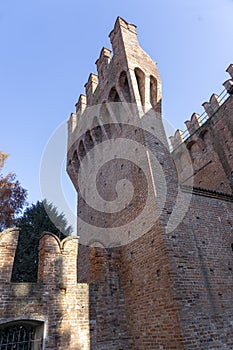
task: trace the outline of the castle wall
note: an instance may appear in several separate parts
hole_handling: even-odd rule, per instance
[[[167,252],[167,248],[163,236],[163,229],[157,221],[155,226],[148,232],[140,238],[129,245],[122,247],[121,274],[121,284],[124,291],[127,309],[127,317],[129,330],[129,345],[128,349],[136,349],[140,350],[147,349],[184,349],[182,340],[178,308],[174,295],[173,284]]]
[[[44,333],[45,349],[54,349],[87,350],[90,348],[89,336],[89,289],[87,284],[77,284],[77,257],[78,241],[76,237],[70,237],[61,242],[56,236],[46,232],[40,239],[40,245],[38,279],[38,283],[11,283],[10,279],[12,270],[14,257],[18,238],[18,231],[13,229],[4,231],[0,235],[0,325],[10,322],[21,322],[26,321],[33,322],[38,321],[44,323]]]
[[[86,101],[82,94],[76,106],[76,117],[72,113],[69,124],[68,161],[67,170],[78,192],[78,231],[82,241],[88,245],[100,244],[99,248],[86,247],[83,243],[79,248],[78,280],[93,284],[95,291],[90,299],[91,331],[91,349],[146,348],[153,348],[154,341],[153,337],[154,321],[160,314],[167,327],[156,327],[157,344],[165,344],[165,339],[169,338],[168,343],[174,348],[180,345],[180,333],[177,325],[178,313],[172,293],[172,289],[169,273],[169,268],[162,237],[159,231],[160,245],[158,249],[149,243],[143,252],[149,254],[148,261],[145,266],[140,261],[146,258],[142,255],[141,246],[143,239],[136,240],[138,243],[126,244],[125,248],[110,248],[121,244],[122,236],[125,241],[134,241],[134,231],[130,225],[132,217],[137,217],[147,204],[147,212],[138,218],[138,225],[145,234],[147,230],[144,225],[151,227],[148,219],[153,217],[160,209],[158,203],[164,192],[163,183],[159,184],[155,195],[145,146],[152,152],[157,152],[157,163],[153,165],[158,172],[155,180],[160,183],[161,165],[163,165],[169,190],[174,189],[174,193],[166,202],[166,206],[169,211],[175,196],[177,181],[174,165],[171,159],[167,161],[168,151],[166,147],[166,140],[161,118],[161,83],[155,63],[139,46],[135,27],[118,18],[110,37],[114,54],[110,59],[110,51],[103,48],[97,63],[98,76],[91,74],[86,85]],[[168,291],[165,295],[161,296],[162,302],[153,297],[153,311],[157,310],[150,320],[143,326],[146,315],[146,299],[140,297],[141,279],[149,264],[153,265],[151,273],[156,275],[165,260],[166,263],[162,289]],[[134,193],[138,194],[124,210],[119,205],[119,215],[106,215],[116,195],[116,183],[127,178],[132,184]],[[111,163],[101,169],[94,180],[90,180],[99,168],[103,155],[97,156],[91,153],[92,148],[102,145],[108,141],[112,150]],[[99,194],[103,196],[106,202],[105,210],[100,214],[89,206],[97,203]],[[121,101],[123,105],[122,110],[116,110],[110,105],[105,105],[105,114],[101,108],[106,101],[111,103]],[[95,241],[96,235],[86,223],[91,223],[92,227],[102,228],[102,235],[99,241]],[[161,259],[156,264],[152,263],[155,252]],[[131,268],[135,273],[137,269],[141,270],[139,275],[135,275],[132,283]],[[108,240],[108,228],[113,228],[114,234]],[[135,104],[124,111],[125,102]],[[118,137],[121,141],[119,151],[115,142]],[[131,260],[131,250],[135,250],[135,260]],[[123,188],[118,193],[123,192],[126,196],[128,190]],[[129,147],[133,142],[132,151],[129,156]],[[85,174],[82,179],[80,173],[84,168]],[[78,182],[83,184],[84,190],[79,187]],[[127,230],[124,224],[127,224],[131,229]],[[108,123],[118,123],[109,127]],[[128,118],[117,119],[122,115]],[[124,145],[124,140],[131,141]],[[156,227],[153,234],[157,236]],[[89,240],[83,241],[88,236]],[[152,136],[151,132],[157,136]]]
[[[190,137],[187,138],[184,143],[175,148],[173,152],[173,157],[180,176],[181,182],[185,185],[188,179],[185,173],[185,167],[187,163],[187,158],[183,146],[185,145],[185,151],[188,149],[192,162],[194,173],[194,186],[225,193],[230,194],[232,193],[233,160],[233,140],[233,97],[231,94],[224,103],[218,106],[217,110],[210,113],[208,119],[193,132]]]
[[[119,249],[111,249],[95,248],[92,253],[91,263],[93,276],[95,273],[95,283],[90,285],[90,311],[91,335],[90,339],[91,345],[91,349],[96,350],[106,350],[111,349],[115,350],[122,349],[128,349],[128,321],[126,315],[126,310],[125,299],[119,276],[120,270]]]
[[[233,335],[232,331],[233,317],[233,297],[232,292],[233,278],[232,267],[233,269],[232,250],[233,234],[232,230],[233,224],[233,207],[232,198],[219,199],[216,194],[212,197],[203,191],[203,193],[193,194],[189,209],[183,221],[171,235],[166,235],[167,246],[168,250],[171,275],[174,282],[174,291],[179,311],[180,325],[185,349],[231,349],[233,346]]]
[[[109,350],[128,349],[128,327],[127,323],[125,299],[122,287],[120,281],[120,253],[119,249],[107,249],[99,245],[94,247],[90,247],[79,245],[79,261],[80,265],[78,271],[78,281],[84,283],[88,283],[89,287],[89,308],[90,330],[90,348],[93,350]]]
[[[232,143],[232,95],[232,79],[224,83],[227,89],[225,103],[221,102],[217,95],[212,95],[209,103],[203,104],[207,114],[203,121],[196,113],[186,123],[189,133],[185,141],[180,130],[171,140],[173,147],[172,156],[168,151],[161,116],[161,83],[155,64],[138,45],[136,27],[118,18],[110,35],[113,52],[112,58],[110,50],[103,48],[96,63],[98,75],[91,74],[86,85],[86,96],[80,95],[75,111],[70,118],[68,128],[67,170],[78,193],[78,228],[82,243],[79,250],[78,278],[80,282],[90,284],[89,304],[90,308],[90,346],[92,350],[147,349],[228,349],[232,347],[232,239]],[[139,194],[135,201],[120,211],[120,206],[111,211],[111,203],[121,195],[126,198],[131,193],[124,182],[117,192],[116,187],[125,178],[131,182],[134,192]],[[117,138],[131,140],[124,144],[122,157],[118,157]],[[112,151],[108,163],[104,161],[104,147],[107,143]],[[126,108],[122,116],[118,107],[110,106],[110,102],[121,102]],[[233,68],[232,64],[228,70],[232,76]],[[142,152],[137,151],[140,145],[144,146]],[[91,151],[99,147],[99,154]],[[144,205],[148,205],[148,210],[143,212]],[[104,207],[100,199],[105,199]],[[135,146],[130,149],[131,141]],[[134,103],[130,107],[125,103]],[[99,237],[95,232],[102,232]]]

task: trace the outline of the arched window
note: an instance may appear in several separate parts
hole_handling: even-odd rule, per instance
[[[145,105],[145,76],[144,72],[140,69],[139,68],[135,68],[134,73],[135,71],[135,75],[137,82],[139,92],[142,106],[144,107]]]
[[[96,125],[93,129],[93,135],[97,143],[102,142],[102,130],[99,124],[97,127]]]
[[[106,102],[103,102],[100,109],[100,117],[103,123],[103,126],[107,135],[107,136],[110,140],[112,134],[111,129],[111,124],[112,122],[110,114],[106,104]],[[113,95],[111,95],[113,99],[116,98],[117,100],[117,96],[119,97],[115,89],[116,95],[113,91],[112,94]],[[114,101],[112,102],[116,102],[118,101]],[[110,93],[112,90],[111,88],[111,90]]]
[[[92,147],[93,149],[94,143],[90,132],[89,129],[86,133],[85,138],[85,146],[87,150],[90,150]]]
[[[156,111],[157,108],[157,82],[155,78],[156,77],[150,76],[150,102],[152,106]]]
[[[96,115],[93,120],[92,127],[92,136],[94,137],[94,141],[95,143],[99,143],[102,142],[102,131],[101,126],[100,126]]]
[[[71,162],[73,168],[74,166],[77,171],[78,167],[79,169],[80,163],[78,156],[77,151],[75,150],[72,157],[72,161]]]
[[[3,324],[0,324],[0,349],[17,349],[21,350],[25,349],[32,350],[43,350],[43,338],[44,326],[43,322],[33,321],[19,321],[17,322],[11,322]]]
[[[112,87],[109,93],[108,101],[111,102],[120,102],[120,99],[117,91],[115,87]]]
[[[77,151],[75,150],[73,154],[72,160],[76,162],[78,162],[79,161]]]
[[[80,157],[83,158],[86,154],[86,152],[83,141],[81,140],[79,144],[78,151]]]
[[[124,98],[125,98],[126,102],[131,102],[131,98],[129,86],[127,75],[125,71],[122,71],[119,78],[119,85],[123,94]]]

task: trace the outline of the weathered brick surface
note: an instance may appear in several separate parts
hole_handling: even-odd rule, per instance
[[[68,172],[78,193],[78,226],[81,237],[77,264],[78,243],[76,238],[71,237],[61,242],[53,235],[45,232],[40,242],[38,282],[15,284],[10,281],[17,240],[17,231],[9,230],[0,234],[0,323],[21,319],[43,321],[46,325],[46,349],[122,350],[201,349],[233,349],[233,259],[233,209],[232,186],[233,98],[231,94],[221,106],[217,95],[212,95],[209,103],[203,104],[210,118],[202,125],[196,113],[186,124],[191,135],[182,143],[182,133],[178,131],[172,141],[176,146],[173,152],[169,153],[161,116],[161,81],[155,64],[140,47],[137,40],[136,27],[118,18],[110,35],[113,52],[103,47],[97,62],[98,75],[91,74],[86,85],[86,95],[81,95],[69,122],[67,165]],[[133,200],[116,214],[109,211],[111,202],[116,198],[117,183],[128,178],[134,190]],[[91,152],[96,147],[107,141],[113,150],[112,159],[102,165],[94,181],[89,181],[102,159]],[[132,102],[134,107],[126,106],[124,123],[117,119],[118,108],[106,112],[106,102]],[[123,157],[117,159],[118,146],[116,142],[117,138],[131,140],[123,148]],[[105,211],[90,207],[103,197],[106,202]],[[88,167],[83,179],[84,190],[79,187],[79,169]],[[121,190],[126,198],[129,194],[127,186],[123,184]],[[96,240],[96,227],[101,228],[103,235]],[[87,107],[97,105],[101,108],[93,113]],[[229,65],[228,72],[232,75],[233,65]],[[135,236],[138,227],[142,234]],[[154,120],[148,126],[147,120]],[[114,236],[109,235],[114,228]]]
[[[156,194],[154,202],[150,197],[148,216],[139,220],[137,225],[144,225],[152,218],[153,225],[140,237],[116,248],[79,246],[78,274],[80,281],[90,284],[90,329],[91,349],[135,349],[139,350],[160,349],[233,349],[232,326],[232,241],[232,136],[233,100],[231,96],[219,107],[217,95],[211,96],[212,110],[207,121],[201,126],[197,115],[192,115],[192,121],[187,123],[191,136],[170,155],[167,150],[161,118],[161,83],[155,64],[140,48],[137,41],[135,27],[118,18],[113,31],[109,34],[113,49],[112,58],[108,49],[103,49],[97,62],[98,76],[90,75],[86,88],[86,97],[81,95],[76,107],[76,114],[72,114],[69,123],[68,172],[79,194],[78,216],[82,218],[79,222],[79,233],[82,237],[89,234],[82,222],[92,220],[92,226],[100,226],[105,219],[105,234],[117,224],[119,236],[126,234],[130,236],[135,232],[121,228],[120,223],[127,223],[139,210],[148,193],[143,189],[143,181],[131,165],[122,162],[113,167],[108,164],[92,183],[88,182],[90,174],[94,173],[96,158],[88,152],[103,142],[121,137],[130,139],[142,144],[154,154],[157,162],[162,168],[165,186],[158,166],[151,156],[148,160],[145,152],[139,153],[136,145],[134,152],[141,162],[139,167],[147,173],[149,167],[153,174],[151,182],[155,184]],[[156,111],[152,135],[145,131],[138,134],[135,127],[132,133],[128,125],[104,127],[101,115],[89,113],[87,107],[102,104],[106,101],[133,102],[136,106],[134,112],[143,128],[149,111]],[[114,196],[116,183],[123,176],[130,179],[135,191],[142,190],[140,199],[132,211],[123,210],[118,218],[111,215],[108,219],[106,214],[99,216],[87,206],[85,200],[90,197],[89,203],[96,202],[95,192],[97,186],[99,193],[109,202]],[[182,189],[183,200],[192,193],[191,201],[188,207],[182,206],[176,211],[176,219],[181,217],[181,223],[171,231],[166,229],[175,205],[177,193]],[[86,176],[84,201],[78,183],[78,172],[86,155],[89,172]],[[104,122],[108,123],[115,122],[111,111]],[[160,142],[154,143],[154,135]]]
[[[87,284],[77,284],[77,262],[78,238],[67,238],[62,242],[54,235],[46,233],[41,237],[40,244],[38,279],[38,283],[11,283],[10,281],[15,251],[17,244],[18,232],[15,230],[8,230],[1,233],[0,238],[0,264],[1,268],[0,273],[0,324],[12,321],[40,321],[45,323],[45,348],[53,350],[58,349],[69,349],[78,350],[89,349],[89,288]]]
[[[98,85],[96,76],[90,75],[86,88],[87,97],[86,102],[88,107],[98,104],[103,106],[104,101],[121,101],[134,103],[138,109],[134,111],[138,121],[136,125],[143,127],[144,120],[140,120],[139,116],[149,111],[157,111],[154,115],[153,135],[129,123],[109,127],[99,126],[99,136],[96,128],[90,130],[96,116],[88,111],[83,111],[83,96],[81,96],[77,105],[77,117],[71,116],[69,128],[68,172],[78,191],[77,180],[74,167],[78,168],[83,158],[93,146],[113,137],[135,141],[134,152],[139,164],[139,169],[127,160],[115,161],[113,166],[106,166],[101,172],[95,183],[90,183],[89,177],[95,170],[95,159],[90,155],[88,166],[89,173],[85,174],[86,183],[84,199],[83,194],[79,191],[78,215],[84,219],[91,218],[93,225],[100,225],[102,221],[107,234],[108,227],[118,227],[118,236],[120,240],[122,235],[133,235],[135,232],[123,232],[122,225],[132,220],[132,216],[137,217],[146,203],[148,207],[147,216],[142,217],[137,224],[143,226],[159,209],[159,200],[164,190],[159,174],[156,174],[157,188],[157,196],[148,196],[148,187],[153,188],[151,179],[142,177],[144,173],[151,174],[145,147],[156,153],[157,162],[163,167],[168,189],[173,193],[166,201],[166,210],[170,211],[177,189],[177,177],[174,165],[166,147],[166,140],[161,118],[161,84],[158,72],[155,64],[151,59],[140,47],[137,40],[135,26],[129,25],[120,18],[116,21],[114,29],[110,34],[110,38],[113,48],[113,57],[109,61],[109,51],[103,49],[97,64],[99,72],[99,80]],[[159,247],[155,247],[150,241],[141,249],[144,237],[122,249],[114,248],[87,248],[83,245],[79,247],[79,266],[78,271],[79,281],[91,283],[95,286],[90,305],[91,325],[91,348],[96,349],[142,348],[154,346],[155,340],[158,345],[169,344],[173,349],[181,344],[178,322],[178,312],[173,295],[168,263],[165,253],[166,249],[161,232],[162,228],[158,221],[158,226],[152,230],[155,240],[159,239]],[[139,193],[132,203],[131,207],[121,211],[119,216],[105,215],[95,216],[95,212],[91,213],[91,208],[86,206],[85,198],[89,196],[95,201],[95,186],[103,194],[105,199],[111,201],[115,193],[115,185],[121,178],[128,178],[134,188],[134,193]],[[164,287],[161,293],[161,299],[152,298],[151,306],[153,312],[147,316],[145,284],[142,277],[146,274],[148,266],[154,258],[154,254],[159,255],[156,263],[152,262],[155,275],[160,273],[160,268],[164,263]],[[78,225],[78,230],[81,237],[88,234],[80,219]],[[154,324],[154,319],[161,320],[166,323],[166,327],[158,327],[159,321]],[[119,98],[112,99],[111,92],[116,89]],[[144,145],[144,150],[138,151],[138,144]],[[134,277],[127,275],[132,268]],[[148,280],[148,286],[151,293],[155,286],[149,286]],[[104,121],[109,123],[114,121],[109,115],[110,119]],[[127,82],[122,87],[123,77]],[[139,289],[144,290],[143,298]],[[100,118],[104,117],[100,109]],[[157,329],[157,333],[153,334],[153,329]],[[166,214],[162,220],[166,221]],[[134,275],[138,269],[138,276]],[[145,114],[144,119],[149,118]]]
[[[208,120],[185,141],[185,145],[189,151],[194,170],[194,186],[230,194],[232,193],[233,165],[233,147],[232,143],[233,137],[233,97],[231,94],[228,98]],[[184,154],[182,145],[174,150],[173,155],[177,167],[182,181],[185,185],[186,180],[185,169],[185,165],[187,162],[187,156]]]
[[[174,290],[179,309],[180,322],[184,343],[186,349],[229,349],[233,348],[233,334],[232,330],[233,318],[233,295],[232,291],[233,279],[232,269],[233,215],[233,203],[222,199],[200,195],[194,194],[187,214],[183,221],[171,236],[166,236],[171,271],[174,283]]]
[[[122,248],[122,252],[121,281],[125,296],[127,308],[127,317],[130,337],[129,342],[129,349],[154,349],[158,348],[171,349],[183,349],[178,309],[174,295],[172,278],[164,240],[162,227],[158,224],[138,240],[129,245]]]

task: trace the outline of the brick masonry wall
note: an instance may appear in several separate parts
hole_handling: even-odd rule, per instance
[[[79,246],[79,254],[78,275],[79,281],[92,283],[93,291],[90,302],[91,328],[91,349],[152,349],[155,343],[162,346],[168,342],[169,346],[174,349],[181,345],[180,331],[178,325],[178,313],[173,295],[169,273],[169,267],[160,227],[157,239],[157,228],[153,229],[155,240],[159,240],[159,248],[147,240],[141,239],[123,249],[109,248],[88,248],[83,245]],[[120,216],[115,219],[113,215],[109,216],[105,223],[107,236],[108,227],[117,227],[116,235],[134,235],[134,231],[122,232],[122,223],[130,222],[132,215],[137,216],[147,197],[148,184],[152,189],[152,180],[148,177],[143,191],[143,179],[141,170],[150,175],[146,151],[139,152],[138,143],[157,151],[157,162],[163,166],[169,190],[175,190],[166,202],[166,212],[171,209],[177,189],[177,178],[173,162],[168,156],[168,152],[162,144],[166,140],[160,114],[154,116],[153,132],[157,137],[156,141],[149,133],[140,132],[139,128],[126,125],[122,128],[108,129],[101,127],[101,141],[119,137],[136,141],[134,153],[140,162],[137,170],[129,162],[121,160],[112,167],[104,168],[95,182],[88,182],[89,174],[94,173],[96,159],[88,153],[91,141],[87,142],[87,122],[91,127],[93,119],[92,112],[79,115],[77,125],[68,139],[75,141],[68,150],[68,171],[78,191],[77,178],[73,171],[73,159],[77,167],[82,161],[82,152],[80,152],[80,143],[83,142],[88,162],[88,171],[85,178],[85,198],[92,198],[91,203],[96,201],[95,194],[96,188],[104,190],[104,199],[111,201],[115,193],[115,185],[120,178],[129,178],[134,188],[135,193],[140,192],[140,198],[132,203],[130,210],[122,211]],[[91,82],[95,77],[88,78],[87,106],[98,104],[109,98],[109,92],[115,86],[122,101],[125,101],[125,96],[118,80],[122,71],[127,72],[130,96],[130,101],[136,103],[139,115],[142,109],[151,111],[150,80],[152,74],[157,80],[156,92],[153,97],[153,106],[157,112],[161,113],[161,83],[155,64],[145,52],[139,47],[134,26],[129,27],[124,21],[118,19],[110,36],[113,48],[113,55],[104,76],[99,75],[99,82],[94,91],[90,96]],[[149,264],[152,267],[151,275],[160,273],[161,264],[164,264],[163,283],[161,287],[161,299],[157,299],[157,293],[152,298],[151,307],[153,311],[145,323],[148,311],[145,295],[141,296],[140,288],[145,290],[148,281],[144,283],[141,276],[146,275]],[[164,192],[163,184],[157,187],[157,194],[149,197],[147,216],[142,217],[137,223],[143,227],[147,222],[159,209],[159,191]],[[79,192],[78,215],[85,220],[93,219],[93,225],[99,226],[104,215],[95,217],[87,207],[82,199],[83,193]],[[145,79],[143,88],[145,92],[144,100],[140,93],[134,71],[135,67],[142,67],[145,75]],[[86,236],[85,227],[79,219],[78,224],[78,231],[81,236]],[[98,144],[94,130],[91,134],[93,143]],[[156,263],[152,262],[155,253],[159,257]],[[159,171],[156,175],[156,182],[160,182]],[[162,321],[166,323],[166,327],[158,326]],[[149,286],[150,293],[157,286]],[[141,250],[141,244],[145,244],[145,249]],[[143,125],[144,119],[137,123]],[[167,212],[163,218],[166,223]],[[72,157],[76,151],[78,157]],[[148,258],[144,257],[148,252]],[[149,116],[145,115],[144,120]],[[132,282],[132,272],[134,277]]]
[[[156,191],[155,201],[150,201],[147,216],[138,220],[137,224],[143,226],[152,220],[153,224],[142,236],[117,248],[112,248],[99,242],[89,241],[99,247],[90,247],[80,246],[78,273],[79,281],[90,285],[90,329],[91,349],[108,350],[130,349],[134,350],[177,349],[232,349],[232,198],[208,190],[216,191],[230,195],[232,191],[231,178],[232,165],[231,161],[232,123],[232,95],[214,115],[171,155],[162,147],[160,142],[154,142],[154,149],[158,166],[153,164],[153,159],[145,157],[145,152],[139,155],[135,147],[134,152],[141,161],[141,168],[147,172],[150,166],[155,177],[147,183],[149,188],[154,179]],[[97,186],[99,191],[108,202],[114,197],[116,183],[122,174],[128,175],[136,191],[144,187],[138,172],[133,174],[133,167],[121,162],[120,167],[106,167],[92,183],[88,184],[88,177],[94,172],[96,157],[87,153],[97,144],[120,136],[141,142],[149,149],[153,138],[145,131],[138,139],[133,129],[134,139],[125,125],[123,130],[102,127],[102,121],[98,126],[93,122],[100,117],[84,111],[85,106],[101,105],[106,101],[129,101],[136,105],[136,115],[143,124],[152,108],[156,112],[154,134],[165,146],[163,125],[161,119],[161,84],[158,72],[155,64],[138,45],[135,27],[118,18],[110,37],[113,49],[113,56],[110,60],[110,50],[103,49],[97,62],[98,77],[90,74],[86,88],[86,97],[82,95],[77,103],[76,112],[72,114],[69,123],[67,166],[68,172],[79,194],[78,216],[82,218],[78,223],[80,236],[90,235],[91,225],[86,230],[84,222],[92,220],[93,226],[101,226],[105,213],[101,216],[93,216],[91,209],[86,206],[85,200],[90,195],[89,203],[96,203],[95,191]],[[167,231],[167,225],[173,209],[179,187],[177,177],[183,185],[191,185],[189,164],[194,168],[194,190],[189,207],[181,207],[175,215],[182,216],[184,209],[188,211],[179,226],[172,231]],[[137,211],[146,197],[146,189],[131,213],[124,211],[116,220],[112,214],[105,224],[103,232],[108,235],[108,227],[112,228],[116,224],[128,222]],[[78,171],[85,156],[89,167],[85,175],[85,198],[78,185]],[[134,235],[134,231],[123,228],[119,225],[117,235]],[[120,77],[123,70],[126,74],[128,83],[122,87]],[[163,185],[159,171],[161,166],[166,180],[166,189]],[[109,113],[107,122],[114,122],[114,114]],[[157,87],[153,87],[152,75],[157,80]],[[134,69],[138,69],[145,73],[143,79],[140,72]],[[198,186],[207,191],[197,190]],[[156,216],[161,209],[160,218]],[[114,95],[110,94],[114,87]],[[162,201],[165,192],[164,204]]]
[[[17,244],[18,231],[14,230],[8,230],[1,233],[0,238],[0,324],[12,321],[17,321],[24,320],[45,322],[45,348],[53,350],[57,349],[84,350],[88,350],[90,345],[89,336],[89,288],[87,284],[77,284],[77,256],[78,242],[77,238],[67,238],[62,242],[54,235],[47,233],[43,235],[40,241],[39,268],[39,274],[38,283],[11,283],[10,280],[14,256]]]
[[[211,198],[207,196],[194,194],[187,214],[183,221],[176,230],[166,237],[171,275],[173,279],[175,297],[178,305],[181,330],[184,341],[184,345],[185,349],[229,349],[233,348],[233,297],[232,291],[233,279],[232,267],[233,263],[232,259],[233,255],[232,245],[233,239],[233,203],[216,197]]]
[[[233,165],[233,112],[233,97],[231,94],[226,101],[219,108],[200,128],[185,141],[185,145],[189,151],[194,170],[194,186],[208,189],[230,194],[232,193]],[[181,178],[181,182],[186,183],[185,166],[187,163],[187,157],[183,151],[182,145],[173,152],[173,157],[179,172]]]
[[[163,233],[163,229],[159,232],[158,225],[138,240],[122,249],[121,283],[125,296],[127,308],[127,317],[129,329],[129,349],[156,349],[160,347],[166,349],[231,349],[233,345],[232,329],[233,319],[233,306],[232,285],[233,279],[232,268],[233,216],[232,212],[233,202],[206,195],[194,194],[187,215],[177,229],[169,235]]]
[[[129,345],[128,349],[136,349],[140,350],[147,349],[183,349],[179,317],[178,309],[174,295],[173,283],[170,271],[169,261],[167,257],[166,247],[163,235],[163,229],[158,222],[153,228],[138,240],[122,248],[121,283],[125,296],[127,308],[127,317],[129,329]]]

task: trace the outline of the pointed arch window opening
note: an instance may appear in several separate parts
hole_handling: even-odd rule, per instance
[[[72,167],[74,167],[75,170],[79,170],[78,169],[80,165],[80,161],[78,155],[77,150],[75,150],[72,157],[71,163]]]
[[[111,115],[113,119],[111,122],[118,126],[116,128],[114,125],[113,129],[114,128],[113,132],[118,134],[121,133],[122,129],[121,127],[122,123],[122,115],[121,117],[122,111],[122,104],[120,104],[121,100],[117,90],[115,87],[112,87],[109,93],[108,101],[112,104],[110,104],[111,111],[110,109],[110,117]],[[111,103],[112,102],[118,102],[116,103]]]
[[[134,71],[136,79],[139,92],[141,103],[143,110],[145,107],[145,75],[143,71],[139,68],[135,68]]]
[[[85,147],[88,151],[89,150],[94,147],[94,142],[90,131],[89,129],[86,133],[85,138],[85,143],[84,141],[85,145]]]
[[[150,103],[152,107],[153,107],[156,112],[158,108],[158,98],[157,85],[157,81],[155,77],[151,75],[150,78]]]
[[[93,139],[94,144],[97,143],[103,142],[102,141],[103,135],[103,131],[98,119],[96,115],[93,120],[91,135],[93,136],[94,140]]]
[[[81,140],[78,147],[78,153],[81,158],[83,158],[86,154],[86,150],[84,146],[84,142]]]
[[[126,102],[130,103],[132,101],[131,96],[127,74],[125,71],[122,71],[119,77],[119,85],[121,89],[121,91],[123,95]]]

